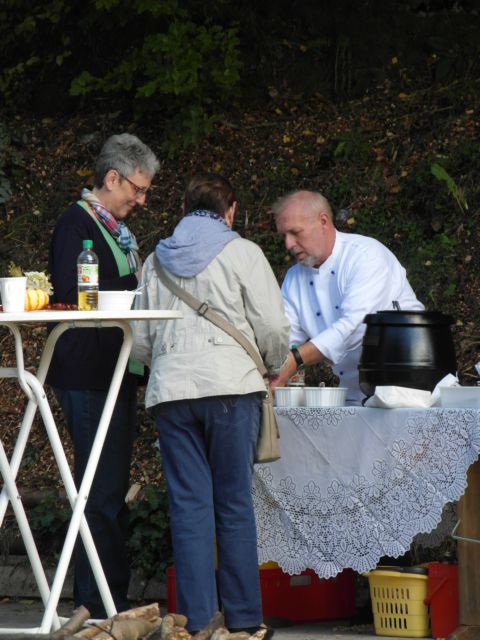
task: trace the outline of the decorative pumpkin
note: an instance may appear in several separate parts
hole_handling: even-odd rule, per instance
[[[44,290],[37,288],[27,288],[26,292],[25,301],[25,311],[31,311],[43,309],[49,302],[49,296]]]

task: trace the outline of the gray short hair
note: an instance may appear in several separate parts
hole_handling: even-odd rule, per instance
[[[113,135],[107,139],[102,148],[96,162],[94,179],[96,187],[102,188],[105,176],[109,170],[113,169],[123,176],[128,176],[138,170],[152,178],[158,170],[160,165],[158,159],[148,146],[143,143],[139,138],[134,135],[126,133]]]
[[[333,217],[330,205],[327,199],[319,192],[303,190],[295,190],[277,199],[272,205],[271,210],[276,219],[292,201],[298,201],[302,206],[305,212],[315,214],[324,211],[329,215],[330,219],[333,219]]]

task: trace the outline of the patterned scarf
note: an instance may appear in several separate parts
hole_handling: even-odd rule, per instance
[[[130,273],[135,273],[139,268],[141,263],[138,251],[138,245],[134,235],[123,221],[117,221],[109,210],[104,207],[89,189],[84,188],[81,193],[81,199],[90,204],[93,209],[99,222],[103,225],[116,241],[120,248],[126,255],[130,271]]]

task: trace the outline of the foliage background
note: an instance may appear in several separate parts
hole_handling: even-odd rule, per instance
[[[473,365],[480,359],[479,303],[479,74],[479,2],[361,0],[353,4],[344,0],[239,2],[216,0],[207,4],[192,0],[28,0],[0,0],[0,232],[0,272],[5,273],[10,259],[26,269],[46,269],[49,238],[57,217],[91,180],[95,158],[106,136],[123,131],[135,133],[152,147],[163,162],[145,207],[131,213],[130,222],[145,257],[160,238],[170,233],[181,215],[179,205],[185,178],[197,168],[213,169],[227,175],[236,187],[240,207],[235,229],[262,246],[280,281],[291,262],[275,229],[268,209],[275,198],[294,188],[320,189],[332,203],[338,229],[375,236],[390,247],[406,267],[412,285],[428,308],[451,312],[461,381],[473,385],[479,379]],[[132,551],[144,569],[155,555],[168,559],[169,549],[164,490],[151,420],[141,411],[132,479],[144,488],[133,514]],[[59,482],[41,424],[36,423],[20,479],[24,486],[56,487]],[[0,411],[6,445],[11,445],[24,402],[14,383],[2,381]],[[27,335],[29,365],[34,370],[44,339],[43,330]],[[0,331],[0,360],[3,367],[14,364],[9,336]],[[38,526],[50,527],[51,507],[37,513]],[[150,545],[152,527],[163,536]]]

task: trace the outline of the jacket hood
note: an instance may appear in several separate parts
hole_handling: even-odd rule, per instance
[[[161,265],[174,275],[181,277],[193,277],[205,269],[208,264],[222,251],[226,244],[240,236],[229,227],[222,217],[212,211],[198,210],[188,214],[179,221],[171,237],[160,240],[155,250],[156,255]]]

